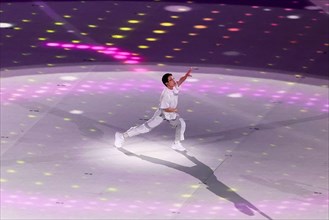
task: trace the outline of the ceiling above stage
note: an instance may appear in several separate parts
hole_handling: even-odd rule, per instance
[[[8,27],[1,28],[1,69],[18,68],[29,66],[53,66],[83,63],[87,64],[94,63],[117,64],[121,63],[132,64],[145,64],[203,66],[217,66],[280,72],[286,73],[328,77],[328,14],[319,6],[309,1],[245,1],[238,1],[231,1],[1,1],[1,22],[13,25]]]

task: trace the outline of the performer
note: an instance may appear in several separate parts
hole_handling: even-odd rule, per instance
[[[181,141],[184,140],[184,135],[186,127],[185,121],[179,116],[177,107],[178,101],[178,97],[179,89],[182,83],[189,77],[191,77],[192,68],[190,68],[184,76],[183,76],[176,82],[171,73],[167,73],[162,76],[162,83],[166,86],[162,92],[160,98],[160,102],[159,107],[154,114],[153,117],[143,124],[138,126],[132,127],[123,133],[117,132],[115,134],[115,140],[114,144],[116,148],[121,148],[125,140],[129,137],[131,137],[148,132],[159,125],[164,121],[168,121],[172,126],[176,127],[175,140],[172,146],[171,145],[172,149],[180,151],[186,151],[186,149],[182,146]]]

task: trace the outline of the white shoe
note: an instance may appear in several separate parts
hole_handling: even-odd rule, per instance
[[[179,151],[186,151],[186,149],[184,148],[180,142],[176,142],[170,147],[173,149]]]
[[[115,135],[115,140],[114,144],[116,148],[121,148],[123,143],[124,143],[124,139],[125,141],[123,134],[118,132],[116,132]]]

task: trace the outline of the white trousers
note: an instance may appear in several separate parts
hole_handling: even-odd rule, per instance
[[[180,141],[184,140],[184,135],[186,127],[186,124],[184,120],[177,115],[176,119],[172,120],[169,120],[169,121],[165,119],[162,113],[162,110],[158,109],[154,114],[151,119],[148,120],[148,121],[143,124],[138,126],[132,127],[128,130],[125,133],[129,136],[127,137],[132,137],[141,134],[146,133],[150,131],[154,128],[160,125],[163,121],[167,121],[173,126],[176,128],[175,137],[175,141]]]

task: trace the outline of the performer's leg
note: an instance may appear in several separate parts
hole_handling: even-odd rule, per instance
[[[171,121],[170,120],[170,124],[174,126],[175,128],[176,126],[175,138],[175,142],[178,142],[184,140],[184,135],[186,128],[186,124],[184,120],[178,116],[175,120]]]
[[[161,112],[160,111],[156,111],[152,118],[148,120],[148,121],[141,125],[133,127],[126,131],[123,135],[126,139],[128,137],[132,137],[141,134],[146,133],[150,131],[154,128],[161,124],[163,122],[163,118],[160,115]]]

